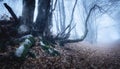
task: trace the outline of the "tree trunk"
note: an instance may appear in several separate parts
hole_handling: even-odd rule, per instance
[[[36,21],[36,27],[39,32],[40,35],[44,35],[42,34],[46,31],[48,31],[47,27],[48,29],[49,25],[49,21],[50,13],[50,9],[51,5],[50,4],[51,0],[39,0],[38,3],[38,15]],[[47,30],[46,30],[46,29],[47,29]]]
[[[35,0],[23,0],[23,5],[22,18],[22,24],[23,24],[27,26],[29,31],[31,31],[31,30],[33,23],[34,14],[35,4]]]

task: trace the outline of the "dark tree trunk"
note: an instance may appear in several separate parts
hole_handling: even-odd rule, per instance
[[[30,30],[31,30],[33,23],[32,25],[34,16],[35,3],[35,0],[23,0],[23,5],[22,18],[22,24],[25,24],[29,29]]]
[[[36,27],[39,32],[40,35],[44,35],[42,34],[46,32],[45,31],[48,31],[49,24],[50,10],[51,5],[50,4],[51,0],[39,0],[38,3],[38,15],[36,21]],[[46,30],[46,29],[47,29],[48,30]]]

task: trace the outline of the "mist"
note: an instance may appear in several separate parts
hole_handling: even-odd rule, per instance
[[[89,31],[87,37],[86,36],[85,41],[87,41],[91,43],[110,43],[116,41],[120,39],[119,28],[119,21],[116,20],[119,15],[118,13],[119,9],[119,6],[118,8],[116,2],[106,1],[106,4],[104,0],[103,2],[101,1],[97,1],[91,0],[93,1],[86,0],[82,1],[84,0],[78,0],[77,4],[75,8],[72,24],[72,25],[76,25],[74,29],[72,30],[71,34],[70,39],[74,39],[81,38],[81,36],[83,36],[85,30],[83,29],[85,29],[84,24],[85,24],[85,20],[87,16],[88,10],[89,12],[90,7],[92,7],[92,4],[96,4],[95,3],[102,7],[104,9],[106,9],[107,8],[107,12],[103,13],[105,11],[101,12],[100,12],[99,8],[96,8],[92,13],[89,19],[88,24],[89,26],[88,27]],[[60,15],[61,15],[65,14],[65,17],[61,19],[65,19],[65,21],[66,27],[70,22],[72,13],[71,9],[72,11],[75,1],[76,0],[70,0],[72,1],[66,0],[64,0],[64,12],[61,13],[59,10],[60,7],[57,5],[55,12],[54,10],[53,19],[53,32],[56,34],[58,32],[57,28],[55,24],[59,24],[61,23],[60,20],[61,22]],[[106,7],[110,4],[112,5],[108,8]],[[85,7],[84,5],[86,5],[86,7],[85,9]],[[102,5],[106,5],[105,7]],[[113,10],[117,9],[116,10],[116,11]],[[98,3],[101,2],[103,3]],[[62,4],[61,2],[60,4]],[[87,3],[85,4],[83,3]],[[87,10],[86,8],[88,8]]]
[[[0,17],[4,15],[5,14],[11,17],[10,14],[4,6],[3,3],[7,3],[13,10],[18,17],[22,15],[22,0],[2,0],[4,1],[0,1],[0,10],[1,8],[0,13]]]
[[[25,68],[32,69],[119,69],[120,67],[120,22],[120,0],[0,0],[0,69],[27,69]]]
[[[72,15],[72,11],[75,3],[75,0],[58,0],[54,11],[53,13],[52,20],[52,26],[51,33],[52,31],[53,35],[56,35],[68,26],[70,23],[71,22],[73,28],[70,34],[69,40],[70,39],[77,39],[81,38],[84,34],[85,30],[85,21],[88,14],[89,10],[92,6],[92,4],[96,4],[100,6],[102,8],[106,10],[106,12],[103,11],[103,9],[101,13],[99,9],[100,8],[95,8],[91,14],[88,21],[88,30],[89,30],[87,35],[84,41],[86,41],[92,43],[110,43],[116,41],[118,41],[120,38],[120,33],[119,28],[120,30],[119,21],[119,10],[120,10],[117,3],[118,3],[117,1],[107,0],[106,2],[104,1],[99,1],[91,0],[93,1],[85,0],[78,0],[76,4],[76,6],[74,10],[73,17]],[[9,12],[6,9],[3,5],[3,3],[6,3],[11,6],[11,7],[15,13],[18,17],[22,15],[22,0],[2,0],[4,1],[0,1],[0,9],[3,9],[1,10],[0,11],[0,17],[4,15],[4,14],[10,16]],[[34,13],[34,17],[33,21],[35,22],[36,18],[37,18],[38,10],[38,0],[36,0],[35,10]],[[55,0],[53,0],[53,3],[55,3]],[[71,18],[72,16],[73,18]],[[71,21],[72,19],[72,23]],[[53,7],[54,9],[54,6]]]

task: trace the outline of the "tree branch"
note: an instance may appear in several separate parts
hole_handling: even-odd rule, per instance
[[[4,5],[11,15],[15,20],[17,22],[18,22],[18,18],[17,17],[10,6],[8,5],[6,4],[8,3],[4,3]]]
[[[73,19],[75,8],[77,4],[77,1],[79,0],[76,0],[73,8],[71,18],[70,23],[61,33],[57,34],[56,38],[60,37],[59,36],[59,35],[63,35],[69,27],[69,30],[71,30],[71,26]],[[68,31],[68,33],[69,33],[69,32]]]
[[[57,1],[58,0],[56,0],[54,5],[54,9],[53,7],[52,12],[56,9]]]
[[[96,5],[94,5],[89,11],[89,12],[85,21],[85,32],[83,36],[79,39],[72,40],[70,39],[61,39],[60,44],[62,43],[62,45],[66,44],[67,43],[72,43],[76,42],[83,41],[87,35],[88,31],[88,27],[87,29],[88,25],[88,21],[91,14],[94,9],[95,9]]]

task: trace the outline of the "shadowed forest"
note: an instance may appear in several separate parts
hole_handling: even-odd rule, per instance
[[[0,69],[119,69],[120,67],[120,51],[119,53],[120,47],[120,23],[119,25],[120,19],[119,21],[120,13],[120,1],[118,0],[0,0]]]

